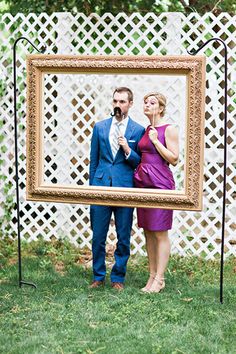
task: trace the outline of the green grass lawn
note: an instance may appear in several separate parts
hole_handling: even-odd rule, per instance
[[[110,287],[109,278],[104,289],[87,289],[92,277],[91,269],[84,266],[91,255],[84,253],[66,244],[37,242],[23,248],[23,270],[24,280],[36,282],[37,289],[26,286],[18,289],[18,271],[16,261],[16,243],[5,245],[1,240],[0,246],[0,352],[5,354],[38,353],[149,353],[236,353],[236,259],[231,259],[225,262],[224,283],[224,305],[219,303],[219,262],[208,262],[195,258],[187,258],[172,257],[166,276],[166,288],[161,294],[142,294],[139,290],[148,278],[146,257],[130,257],[125,290],[119,293]]]

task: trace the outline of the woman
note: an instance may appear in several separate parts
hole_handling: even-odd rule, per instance
[[[176,128],[165,120],[164,116],[166,104],[166,98],[162,94],[153,92],[148,94],[144,98],[144,114],[148,117],[150,124],[147,128],[145,133],[138,145],[142,155],[140,164],[134,174],[134,182],[136,187],[145,188],[153,188],[173,190],[175,187],[173,176],[168,164],[175,166],[178,161],[179,150],[178,141],[178,132]],[[172,228],[173,210],[137,208],[138,226],[143,228],[145,233],[150,275],[146,285],[142,290],[145,292],[154,292],[159,293],[165,286],[164,275],[168,262],[170,254],[170,242],[168,236],[168,230]]]

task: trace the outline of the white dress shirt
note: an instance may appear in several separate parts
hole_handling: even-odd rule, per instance
[[[109,141],[111,146],[112,144],[112,142],[114,138],[115,128],[115,124],[118,122],[116,118],[114,117],[113,116],[112,121],[109,134]],[[129,119],[128,115],[126,118],[121,121],[120,122],[119,128],[121,133],[121,136],[124,136],[125,134]],[[129,155],[125,157],[128,158],[130,154]]]

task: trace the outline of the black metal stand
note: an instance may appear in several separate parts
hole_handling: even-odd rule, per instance
[[[220,301],[222,305],[223,303],[223,283],[224,261],[224,246],[225,224],[225,215],[226,193],[226,187],[227,153],[227,79],[228,73],[227,75],[228,69],[227,65],[228,63],[227,46],[223,40],[219,38],[212,38],[206,42],[199,48],[195,51],[186,51],[191,55],[195,55],[202,49],[210,42],[213,41],[217,41],[223,44],[224,48],[224,55],[225,53],[224,60],[225,58],[224,66],[225,70],[224,71],[224,80],[225,84],[224,91],[224,150],[223,173],[223,196],[222,217],[222,228],[221,251],[221,255],[220,278]]]
[[[36,288],[36,285],[30,282],[25,282],[27,281],[22,280],[22,271],[21,252],[21,248],[20,225],[20,210],[19,189],[19,185],[18,162],[18,143],[17,120],[17,108],[16,104],[17,100],[16,75],[16,47],[17,43],[21,40],[25,40],[29,42],[37,51],[43,53],[45,50],[45,46],[42,50],[38,50],[36,46],[29,40],[25,37],[20,37],[14,42],[13,49],[13,71],[14,79],[13,83],[14,91],[14,131],[15,153],[15,167],[16,175],[15,173],[16,189],[16,196],[17,218],[17,226],[18,248],[18,260],[19,282],[19,286],[20,288],[23,284],[31,286],[35,288]]]
[[[212,38],[207,41],[199,48],[195,51],[186,51],[191,55],[195,55],[206,46],[209,42],[213,41],[217,41],[223,44],[224,48],[225,56],[225,60],[224,67],[225,65],[224,82],[225,80],[224,95],[225,100],[224,103],[224,151],[223,174],[223,195],[222,218],[222,231],[221,254],[220,281],[220,302],[223,303],[223,282],[224,260],[224,246],[225,224],[225,215],[226,193],[227,152],[227,75],[227,61],[228,63],[227,54],[227,47],[224,41],[219,38]],[[14,92],[14,129],[15,135],[14,139],[15,143],[15,153],[16,185],[16,194],[17,216],[17,225],[18,247],[18,259],[19,281],[19,288],[24,284],[36,288],[35,284],[22,280],[22,273],[21,250],[20,223],[20,212],[19,189],[18,159],[18,143],[17,120],[17,108],[16,103],[17,99],[16,78],[16,47],[17,43],[21,40],[25,40],[29,42],[39,53],[43,53],[45,50],[45,46],[40,50],[28,39],[25,37],[20,37],[14,42],[13,51]]]

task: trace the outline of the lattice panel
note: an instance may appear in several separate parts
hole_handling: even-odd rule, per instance
[[[82,14],[56,13],[50,16],[46,14],[25,16],[21,14],[14,16],[7,14],[1,16],[2,29],[0,47],[0,80],[5,89],[5,93],[0,102],[0,113],[3,124],[0,128],[4,138],[0,145],[7,148],[6,153],[1,152],[4,161],[0,166],[7,178],[6,182],[14,183],[13,95],[12,82],[12,45],[14,40],[20,36],[27,37],[38,46],[47,45],[47,53],[74,54],[162,55],[169,54],[186,54],[185,48],[197,49],[199,45],[209,38],[219,37],[225,41],[228,47],[229,62],[228,71],[229,83],[228,96],[228,151],[226,233],[225,256],[236,255],[236,237],[235,168],[236,164],[235,143],[236,128],[235,121],[236,52],[235,45],[235,17],[225,13],[215,17],[212,13],[199,16],[196,12],[186,16],[180,13],[164,13],[157,15],[150,13],[144,16],[136,13],[129,16],[123,13],[114,16],[108,13],[101,16],[93,14],[87,17]],[[91,75],[85,84],[81,76],[74,80],[69,74],[65,77],[46,75],[44,95],[44,175],[45,181],[52,183],[74,183],[83,184],[87,183],[89,161],[88,156],[89,146],[92,130],[91,116],[94,117],[94,122],[108,116],[111,110],[111,94],[114,88],[126,82],[122,76],[97,78]],[[204,212],[175,212],[174,226],[171,232],[172,252],[183,255],[194,254],[210,259],[218,257],[220,253],[222,198],[223,128],[223,104],[224,54],[222,46],[213,42],[205,50],[207,62],[205,141],[204,192]],[[48,240],[54,237],[62,239],[66,237],[73,243],[81,247],[91,247],[91,232],[89,220],[89,206],[26,202],[25,197],[25,113],[26,109],[25,96],[26,73],[25,68],[25,57],[27,52],[33,52],[32,47],[25,42],[18,45],[17,58],[18,113],[19,123],[19,159],[22,237],[29,241],[34,240],[41,236]],[[180,189],[183,179],[184,136],[183,123],[184,82],[171,82],[171,79],[164,77],[156,82],[147,77],[137,77],[129,80],[129,86],[135,92],[135,105],[129,114],[146,126],[148,123],[142,112],[142,87],[159,90],[168,96],[168,105],[167,114],[179,127],[182,141],[181,151],[182,159],[178,170],[174,170]],[[142,230],[138,229],[135,214],[132,233],[132,253],[145,254],[145,242]],[[116,241],[114,226],[111,222],[109,243],[114,245]],[[2,215],[5,195],[1,193],[0,216]],[[14,211],[10,229],[17,230]],[[179,85],[179,90],[171,89]],[[1,188],[3,192],[3,181],[1,180]],[[14,192],[14,186],[9,193]]]

